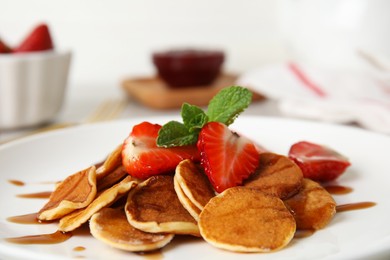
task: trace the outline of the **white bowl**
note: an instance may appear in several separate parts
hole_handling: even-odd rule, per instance
[[[10,129],[35,126],[52,120],[59,112],[63,104],[67,82],[71,58],[71,52],[43,51],[45,52],[38,52],[15,54],[0,54],[0,129]]]

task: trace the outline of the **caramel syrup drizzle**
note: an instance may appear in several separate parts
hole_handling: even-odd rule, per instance
[[[10,238],[6,238],[5,240],[12,243],[19,244],[54,244],[61,243],[67,240],[72,236],[72,232],[67,232],[65,233],[60,231],[56,231],[56,232],[48,234],[43,234],[27,236],[16,237]]]
[[[303,238],[308,237],[314,234],[315,230],[313,229],[306,229],[302,230],[296,230],[295,235],[294,233],[294,238]]]
[[[41,234],[37,235],[6,238],[6,241],[18,244],[52,244],[64,242],[70,238],[73,234],[72,232],[65,232],[57,231],[50,234]],[[21,224],[43,224],[52,223],[55,221],[42,221],[37,218],[38,212],[29,214],[14,216],[7,218],[9,222]],[[372,207],[377,204],[374,202],[358,202],[356,203],[351,203],[339,205],[336,206],[336,212],[338,213],[347,211],[363,209]],[[330,194],[341,195],[350,193],[354,190],[349,187],[338,185],[324,185],[324,187]],[[52,192],[44,191],[45,192],[40,192],[28,194],[20,194],[16,197],[25,198],[49,198]],[[308,237],[315,233],[315,230],[297,230],[293,238],[303,238]],[[147,254],[143,253],[139,254],[148,257],[146,258],[155,259],[161,259],[161,251],[156,251]],[[10,183],[19,186],[25,185],[24,182],[16,180],[9,180]],[[84,251],[86,247],[78,246],[73,249],[73,251]],[[75,233],[84,233],[80,227],[80,231]]]
[[[12,179],[11,179],[7,181],[9,182],[9,183],[14,185],[17,186],[24,186],[27,184],[23,181]],[[60,181],[45,181],[43,182],[38,183],[40,184],[55,184],[59,182]]]
[[[342,195],[351,193],[354,190],[350,187],[338,185],[324,185],[323,188],[325,188],[330,194],[337,195]]]
[[[376,205],[376,203],[374,202],[359,202],[355,203],[351,203],[339,205],[336,206],[336,212],[338,213],[348,211],[364,209],[372,207]]]
[[[37,216],[38,216],[38,213],[31,213],[29,214],[20,215],[16,216],[9,217],[8,216],[7,221],[14,223],[21,224],[42,224],[53,223],[49,221],[40,221]]]

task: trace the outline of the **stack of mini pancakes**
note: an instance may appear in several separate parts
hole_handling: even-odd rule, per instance
[[[237,252],[268,252],[278,250],[286,246],[294,236],[296,230],[305,229],[315,230],[325,227],[336,213],[336,203],[328,192],[317,183],[303,177],[300,168],[285,156],[267,152],[260,155],[260,164],[256,172],[241,186],[230,188],[219,194],[215,192],[200,166],[188,160],[183,160],[172,174],[154,176],[142,181],[126,174],[121,162],[121,146],[118,146],[102,164],[93,166],[71,175],[57,185],[46,204],[38,213],[39,220],[59,220],[58,229],[64,232],[71,232],[89,221],[90,232],[97,239],[115,248],[136,252],[150,251],[164,247],[177,235],[191,235],[202,238],[216,247]]]

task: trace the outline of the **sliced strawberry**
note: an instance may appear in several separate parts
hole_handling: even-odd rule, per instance
[[[196,162],[200,160],[200,155],[195,145],[179,147],[167,148],[157,147],[156,141],[161,125],[156,124],[152,124],[148,122],[143,122],[133,127],[132,131],[129,136],[124,142],[122,153],[122,161],[127,172],[131,175],[135,177],[144,179],[154,175],[156,175],[173,172],[178,164],[185,159],[190,159]]]
[[[48,26],[45,24],[41,24],[34,28],[34,29],[24,40],[14,51],[15,52],[30,52],[41,51],[50,50],[54,48],[53,46],[53,42],[50,34]]]
[[[11,48],[3,41],[0,39],[0,53],[8,53],[12,52]]]
[[[322,182],[331,181],[339,177],[346,169],[350,164],[347,158],[340,154],[334,150],[328,147],[304,141],[302,141],[292,145],[289,151],[289,156],[301,169],[304,177],[309,178],[315,181]]]
[[[253,143],[248,139],[233,132],[224,124],[217,122],[210,122],[203,127],[199,135],[197,146],[201,153],[201,164],[204,168],[205,172],[214,188],[217,192],[221,192],[228,188],[239,185],[255,171],[259,163],[259,153]]]

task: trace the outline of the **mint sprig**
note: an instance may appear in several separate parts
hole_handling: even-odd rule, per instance
[[[220,91],[210,100],[207,112],[204,112],[200,107],[186,103],[182,104],[181,113],[183,123],[175,121],[171,121],[163,125],[159,132],[157,140],[157,145],[160,147],[172,147],[196,144],[200,130],[206,123],[216,121],[228,125],[232,124],[239,114],[248,107],[252,99],[252,94],[248,89],[238,86],[231,86]]]
[[[223,89],[209,102],[207,114],[210,122],[213,121],[220,122],[228,125],[232,124],[237,116],[248,107],[252,99],[252,93],[248,89],[236,86],[231,86],[233,87]]]

